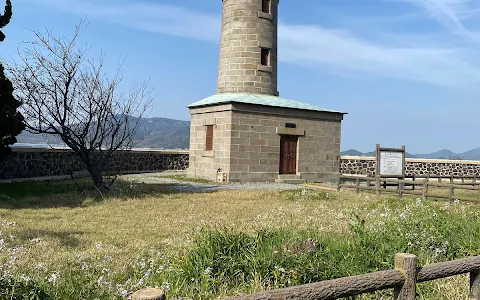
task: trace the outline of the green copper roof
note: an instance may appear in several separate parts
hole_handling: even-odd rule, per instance
[[[188,105],[188,108],[192,108],[196,107],[207,106],[230,103],[234,102],[239,103],[243,103],[260,105],[276,107],[287,108],[316,111],[337,113],[346,114],[339,111],[329,110],[321,107],[300,102],[292,100],[271,95],[261,94],[239,93],[219,93],[203,99],[192,104]]]

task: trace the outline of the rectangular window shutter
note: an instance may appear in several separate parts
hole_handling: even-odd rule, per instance
[[[262,0],[262,11],[265,13],[269,13],[267,14],[271,13],[271,0]]]
[[[262,48],[261,51],[261,64],[266,66],[270,66],[270,49],[264,48]]]
[[[206,128],[206,146],[205,150],[207,150],[208,151],[213,150],[213,125],[207,125]]]

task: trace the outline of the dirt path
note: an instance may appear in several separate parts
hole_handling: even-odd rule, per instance
[[[242,183],[230,183],[222,184],[213,182],[211,183],[207,183],[189,182],[181,180],[177,180],[172,178],[165,178],[165,176],[178,175],[185,175],[185,171],[165,171],[167,172],[134,174],[124,175],[120,176],[122,179],[134,182],[138,182],[156,184],[165,184],[170,185],[174,188],[179,190],[188,192],[191,191],[206,191],[229,190],[250,189],[248,190],[261,189],[288,190],[306,188],[305,186],[290,184],[266,182]]]

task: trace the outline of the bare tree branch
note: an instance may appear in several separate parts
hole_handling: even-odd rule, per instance
[[[97,60],[87,57],[89,47],[79,48],[76,45],[80,34],[87,24],[83,20],[76,26],[73,36],[68,39],[57,37],[50,31],[43,33],[38,30],[33,31],[36,39],[18,50],[19,61],[11,63],[8,70],[11,74],[16,93],[16,97],[24,103],[23,108],[27,130],[31,133],[56,135],[81,158],[98,188],[106,188],[114,182],[106,183],[103,178],[105,167],[116,150],[129,150],[139,141],[135,138],[141,120],[151,105],[151,92],[148,88],[148,82],[139,82],[134,84],[128,93],[117,92],[122,78],[120,65],[115,71],[114,76],[108,77],[104,72],[104,55]]]

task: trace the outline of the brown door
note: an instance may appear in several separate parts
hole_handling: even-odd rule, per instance
[[[279,174],[296,174],[296,164],[297,146],[298,136],[290,135],[281,135],[280,146],[280,161]]]

